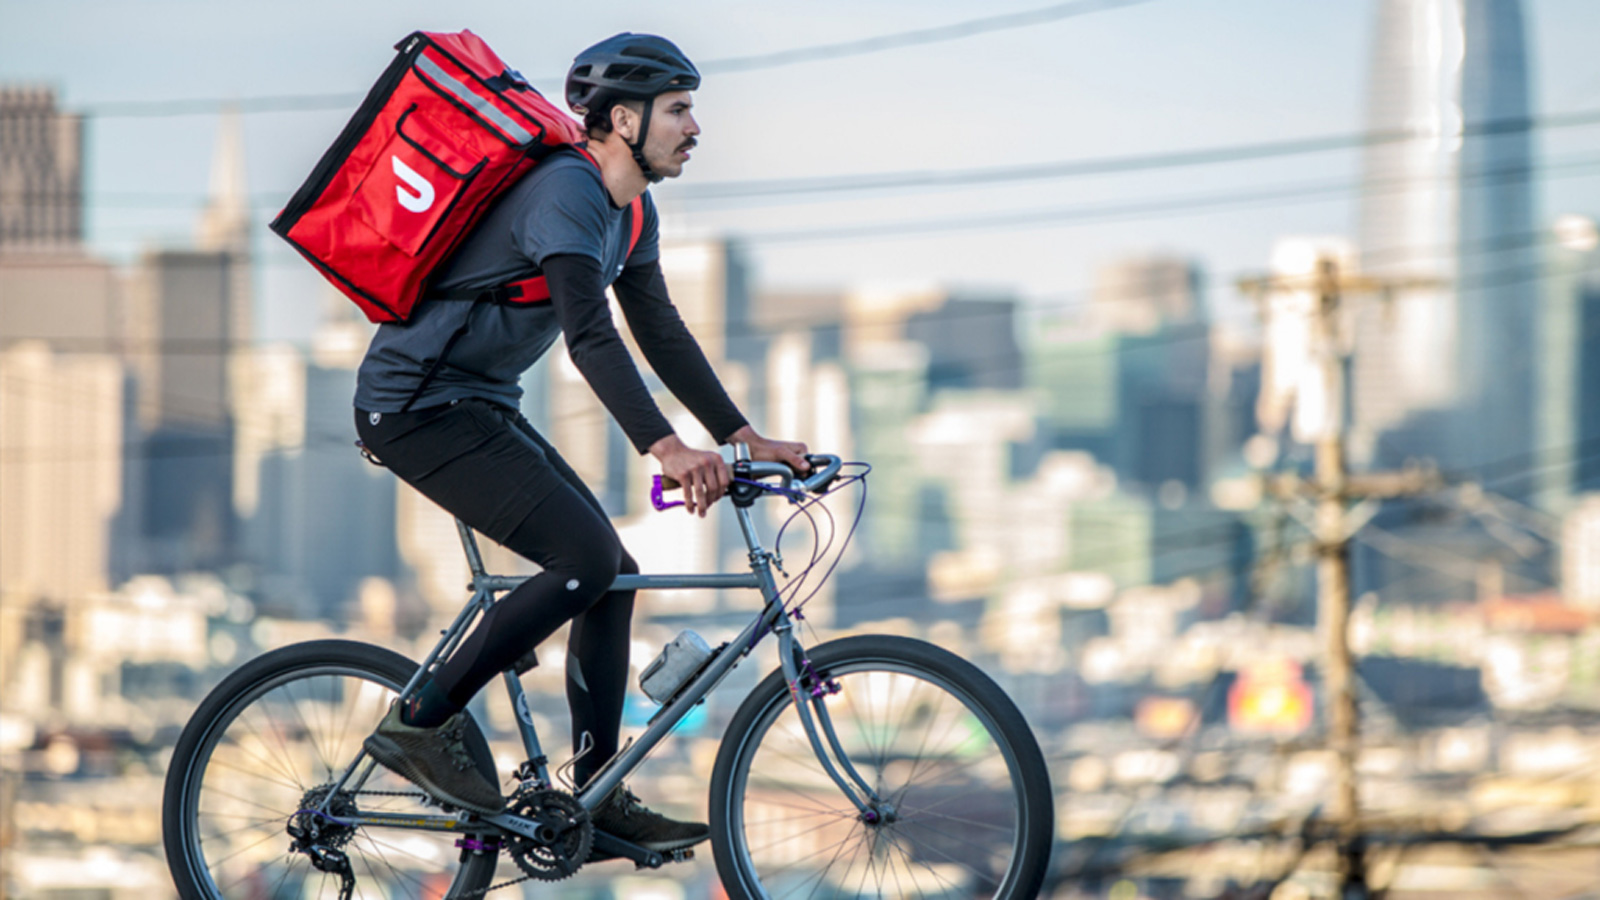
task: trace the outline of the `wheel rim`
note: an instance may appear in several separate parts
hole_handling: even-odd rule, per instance
[[[304,853],[290,852],[287,826],[307,792],[337,779],[396,696],[400,684],[388,677],[356,667],[333,664],[280,673],[255,685],[219,713],[198,749],[185,786],[183,813],[186,851],[201,888],[213,897],[337,898],[341,878],[315,870]],[[356,885],[355,897],[387,900],[450,897],[457,864],[456,834],[357,828],[340,848],[349,858]],[[361,810],[416,814],[439,814],[416,799],[418,788],[380,766],[375,769],[356,800]],[[410,797],[370,794],[366,791],[405,793]]]
[[[892,661],[860,660],[834,665],[823,676],[839,682],[841,692],[828,698],[828,710],[841,743],[860,775],[893,809],[893,821],[868,825],[827,775],[813,754],[788,693],[778,694],[763,708],[742,742],[728,797],[727,824],[735,840],[735,863],[744,886],[754,896],[774,898],[884,896],[944,898],[1005,897],[1022,851],[1026,808],[1019,761],[995,722],[963,688],[922,668]]]

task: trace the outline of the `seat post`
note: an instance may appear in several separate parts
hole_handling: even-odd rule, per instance
[[[455,521],[472,576],[476,580],[484,576],[485,572],[484,564],[471,528],[457,517]]]

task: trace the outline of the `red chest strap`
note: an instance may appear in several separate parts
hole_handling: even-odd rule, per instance
[[[545,276],[539,275],[530,278],[510,283],[495,291],[500,301],[515,304],[532,304],[549,301],[550,294]],[[630,256],[637,244],[642,232],[643,221],[642,194],[631,202],[629,208],[630,221],[628,250],[624,257]]]

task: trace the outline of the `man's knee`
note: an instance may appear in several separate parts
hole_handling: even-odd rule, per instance
[[[621,568],[624,553],[618,542],[612,541],[588,547],[583,557],[568,571],[567,590],[578,593],[591,601],[603,595],[610,587]]]

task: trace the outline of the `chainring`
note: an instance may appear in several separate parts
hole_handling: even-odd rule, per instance
[[[535,822],[549,835],[549,840],[541,840],[507,831],[504,838],[506,849],[519,867],[530,877],[546,881],[555,881],[570,877],[588,859],[593,843],[593,827],[588,811],[570,794],[556,789],[534,789],[520,791],[511,798],[506,808],[507,813]]]

